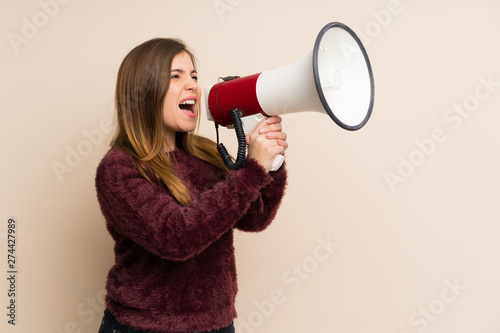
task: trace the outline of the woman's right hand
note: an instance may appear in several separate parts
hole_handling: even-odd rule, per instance
[[[248,152],[248,157],[253,159],[263,166],[267,173],[271,169],[273,161],[276,155],[280,154],[284,155],[288,145],[286,142],[287,135],[282,130],[281,121],[283,120],[278,115],[261,120],[259,123],[251,134],[247,136]]]

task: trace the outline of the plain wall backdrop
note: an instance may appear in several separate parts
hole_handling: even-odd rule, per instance
[[[348,132],[335,125],[326,115],[307,113],[283,116],[290,147],[287,153],[289,184],[281,209],[271,227],[259,234],[236,233],[237,264],[240,290],[237,297],[238,332],[417,333],[425,332],[496,333],[500,331],[500,215],[499,211],[500,159],[498,152],[500,113],[500,3],[496,0],[393,0],[325,1],[203,0],[199,1],[135,0],[0,0],[0,93],[2,146],[0,249],[0,325],[2,332],[84,333],[97,332],[102,316],[105,278],[113,262],[112,242],[97,203],[94,185],[95,168],[106,151],[114,116],[113,99],[117,69],[130,49],[152,37],[179,37],[187,43],[198,57],[201,87],[216,83],[219,76],[248,75],[284,66],[301,58],[311,50],[319,30],[330,21],[344,22],[360,36],[369,54],[375,77],[375,105],[371,119],[361,131]],[[8,265],[9,223],[16,236],[14,281]],[[200,133],[215,140],[215,130],[202,109]],[[222,129],[221,140],[235,153],[236,141],[233,130]],[[8,323],[11,301],[15,302],[15,326]]]

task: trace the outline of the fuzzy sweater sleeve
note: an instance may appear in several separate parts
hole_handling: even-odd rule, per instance
[[[260,190],[274,180],[257,162],[249,162],[240,170],[230,171],[226,179],[197,196],[189,206],[182,206],[172,198],[163,186],[148,181],[135,169],[130,158],[123,151],[115,149],[109,152],[103,159],[97,169],[96,180],[97,197],[111,233],[115,233],[132,240],[149,251],[165,259],[172,260],[185,260],[199,253],[233,227],[251,205],[260,195]]]
[[[258,232],[267,228],[271,223],[275,217],[284,195],[287,183],[287,177],[286,162],[281,168],[274,172],[269,172],[273,179],[274,180],[260,190],[260,194],[254,202],[252,203],[247,211],[234,227],[240,230],[250,232]]]

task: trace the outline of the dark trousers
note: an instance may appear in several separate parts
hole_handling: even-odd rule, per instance
[[[111,313],[108,309],[106,309],[98,333],[156,333],[151,331],[140,331],[132,329],[119,323],[116,319]],[[213,330],[209,332],[201,332],[204,333],[235,333],[235,329],[233,323],[232,324],[224,328],[217,330]],[[185,333],[191,333],[190,331]]]

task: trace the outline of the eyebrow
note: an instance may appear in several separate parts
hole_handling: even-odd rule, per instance
[[[172,69],[171,72],[176,72],[185,73],[185,70],[181,69]],[[199,73],[195,70],[193,70],[192,69],[191,74],[195,73]]]

